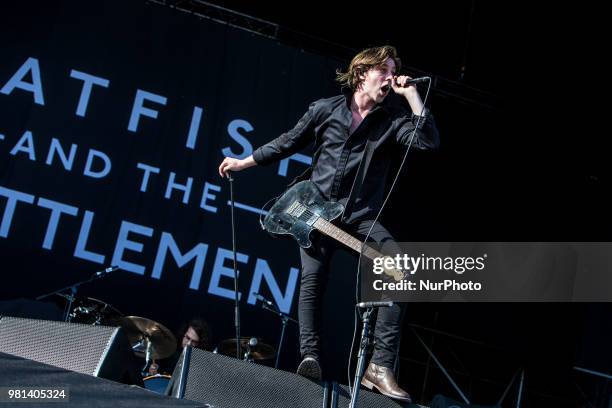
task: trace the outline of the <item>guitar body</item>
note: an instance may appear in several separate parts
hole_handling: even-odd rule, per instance
[[[386,256],[350,235],[331,223],[331,221],[339,217],[344,211],[344,206],[336,202],[330,202],[325,199],[313,183],[309,181],[302,181],[289,188],[273,205],[264,219],[263,223],[264,229],[273,234],[292,235],[302,248],[308,248],[312,246],[310,236],[311,230],[316,229],[370,259],[384,257]],[[406,278],[406,274],[403,270],[385,267],[383,272],[398,281]]]
[[[312,244],[309,235],[314,228],[313,225],[317,219],[322,218],[328,221],[332,221],[341,215],[344,209],[343,205],[336,202],[329,202],[322,196],[315,185],[309,181],[302,181],[295,184],[281,196],[271,208],[264,219],[264,226],[267,231],[274,234],[287,234],[293,236],[302,248],[309,248]]]

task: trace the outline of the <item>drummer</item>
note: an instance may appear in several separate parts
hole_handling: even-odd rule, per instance
[[[202,318],[197,318],[191,320],[181,332],[183,332],[182,341],[182,348],[190,346],[206,350],[211,350],[211,338],[209,325]]]
[[[149,367],[149,375],[162,374],[172,374],[174,368],[180,357],[183,348],[189,346],[209,351],[212,349],[212,339],[210,327],[206,321],[202,317],[197,317],[192,319],[187,323],[183,325],[179,331],[177,338],[182,340],[180,345],[172,356],[155,362]]]

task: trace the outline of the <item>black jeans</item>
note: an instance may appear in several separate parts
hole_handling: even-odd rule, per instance
[[[302,357],[311,356],[318,359],[320,354],[320,326],[322,311],[322,302],[328,279],[329,263],[335,250],[347,247],[333,239],[326,236],[321,236],[314,240],[312,247],[306,249],[300,248],[302,267],[298,312],[300,327],[300,349]],[[395,304],[391,307],[379,309],[374,333],[375,345],[371,362],[386,367],[393,368],[394,363],[399,344],[401,324],[405,310],[405,305]],[[342,223],[341,228],[358,239],[363,240],[372,224],[372,220],[367,220],[348,225]],[[372,229],[369,240],[374,240],[377,244],[394,243],[393,237],[379,222]],[[357,253],[349,249],[357,257]]]

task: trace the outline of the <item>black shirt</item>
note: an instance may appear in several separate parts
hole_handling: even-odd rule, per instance
[[[350,134],[352,115],[350,107],[352,92],[346,92],[342,95],[315,101],[293,129],[253,151],[253,159],[260,165],[267,165],[290,156],[314,142],[315,148],[311,170],[310,179],[327,199],[340,202],[346,207],[341,220],[348,223],[361,219],[374,218],[384,199],[384,189],[392,152],[402,146],[408,146],[419,116],[412,114],[404,98],[395,94],[389,94],[382,103],[376,105],[366,116],[354,132]],[[432,114],[426,108],[415,133],[412,146],[422,150],[438,148],[439,136]]]

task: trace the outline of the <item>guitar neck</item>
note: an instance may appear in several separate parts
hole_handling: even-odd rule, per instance
[[[334,225],[330,222],[322,218],[318,218],[313,225],[316,229],[328,236],[338,241],[359,253],[362,252],[362,242]],[[382,254],[366,244],[363,247],[363,255],[371,259],[384,256]]]

